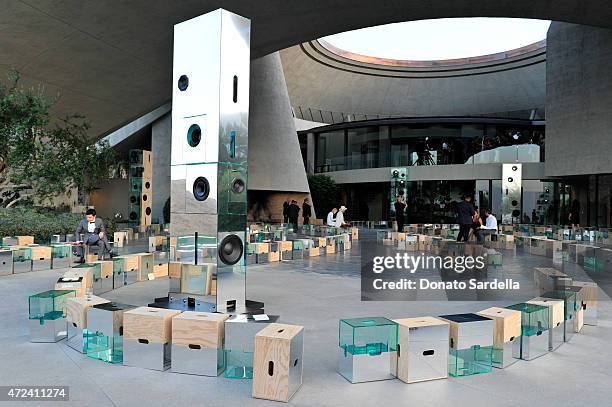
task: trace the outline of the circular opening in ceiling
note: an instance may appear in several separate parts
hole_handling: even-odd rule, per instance
[[[545,41],[550,21],[530,19],[498,18],[479,18],[453,18],[413,21],[383,25],[355,30],[324,37],[318,40],[322,46],[334,53],[346,58],[369,63],[388,65],[400,65],[404,62],[428,62],[451,61],[468,63],[483,62],[489,57],[500,59],[533,51],[545,46]]]

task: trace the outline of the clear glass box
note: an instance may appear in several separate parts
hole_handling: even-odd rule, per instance
[[[527,303],[520,303],[505,307],[508,309],[519,311],[521,312],[521,336],[531,336],[540,335],[541,333],[550,329],[550,323],[549,308],[544,306]]]
[[[48,320],[54,320],[65,317],[66,313],[67,299],[75,297],[75,290],[50,290],[29,296],[29,319],[33,320],[37,319],[41,321]]]
[[[376,355],[384,352],[397,351],[397,340],[398,328],[396,323],[384,317],[367,317],[365,318],[341,319],[339,323],[339,346],[346,352],[352,354],[361,354]]]

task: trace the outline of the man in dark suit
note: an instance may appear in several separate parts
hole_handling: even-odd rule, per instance
[[[81,232],[83,235],[83,245],[98,247],[98,259],[103,261],[105,252],[109,252],[111,257],[115,256],[111,251],[111,246],[108,240],[105,227],[102,219],[97,218],[95,209],[88,209],[86,212],[85,219],[81,220],[75,231],[75,241],[81,241]],[[80,263],[84,262],[83,246],[77,249],[77,254],[80,258]]]
[[[463,200],[457,204],[457,222],[459,225],[460,229],[457,237],[457,241],[462,241],[466,242],[468,240],[471,227],[473,223],[473,218],[475,211],[471,203],[472,199],[471,196],[467,194],[463,196]]]
[[[283,223],[288,223],[289,219],[288,213],[290,204],[290,201],[288,197],[285,202],[283,204]]]
[[[403,197],[398,195],[396,198],[396,202],[394,203],[394,207],[396,215],[397,229],[398,232],[404,232],[404,212],[407,206],[407,205],[403,199]]]
[[[298,220],[300,209],[298,205],[296,200],[292,200],[290,205],[289,206],[287,211],[288,213],[289,223],[293,225],[294,231],[295,232],[297,232],[298,228]]]
[[[303,222],[304,226],[309,224],[309,219],[312,215],[311,205],[310,204],[308,198],[305,198],[303,202],[302,209]]]

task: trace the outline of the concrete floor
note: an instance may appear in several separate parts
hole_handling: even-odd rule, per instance
[[[266,302],[266,313],[281,315],[281,322],[305,325],[305,345],[303,385],[289,403],[298,406],[492,406],[519,406],[558,407],[578,404],[597,406],[609,405],[612,394],[612,348],[609,344],[612,337],[612,304],[608,301],[599,302],[599,327],[585,326],[582,332],[556,351],[529,362],[520,361],[505,370],[496,370],[488,374],[406,385],[398,380],[352,384],[336,373],[338,318],[363,316],[385,316],[391,318],[477,311],[495,305],[508,305],[497,302],[454,302],[432,301],[408,302],[360,302],[359,251],[354,247],[353,252],[278,264],[250,266],[248,276],[249,298]],[[0,385],[70,385],[70,401],[61,405],[88,406],[236,406],[278,406],[278,403],[251,398],[251,381],[202,377],[145,370],[139,368],[109,365],[83,356],[62,344],[34,344],[28,342],[27,295],[50,289],[62,270],[51,270],[0,277]],[[161,279],[120,288],[105,295],[106,298],[136,305],[144,305],[167,292],[167,280]],[[528,254],[514,257],[507,255],[504,267],[520,266],[521,261],[534,261]],[[538,262],[547,263],[547,259],[539,258]]]

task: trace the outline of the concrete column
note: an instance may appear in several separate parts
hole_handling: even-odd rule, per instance
[[[307,153],[306,166],[307,164],[306,170],[308,174],[314,174],[315,162],[315,133],[307,133]]]
[[[248,186],[249,190],[309,192],[307,180],[286,86],[284,75],[279,54],[275,52],[251,62],[249,130],[249,175]]]
[[[153,197],[152,218],[163,222],[163,210],[165,202],[170,196],[170,167],[171,145],[171,134],[172,126],[171,113],[169,113],[152,123],[151,146],[153,161],[153,170],[152,191]]]

